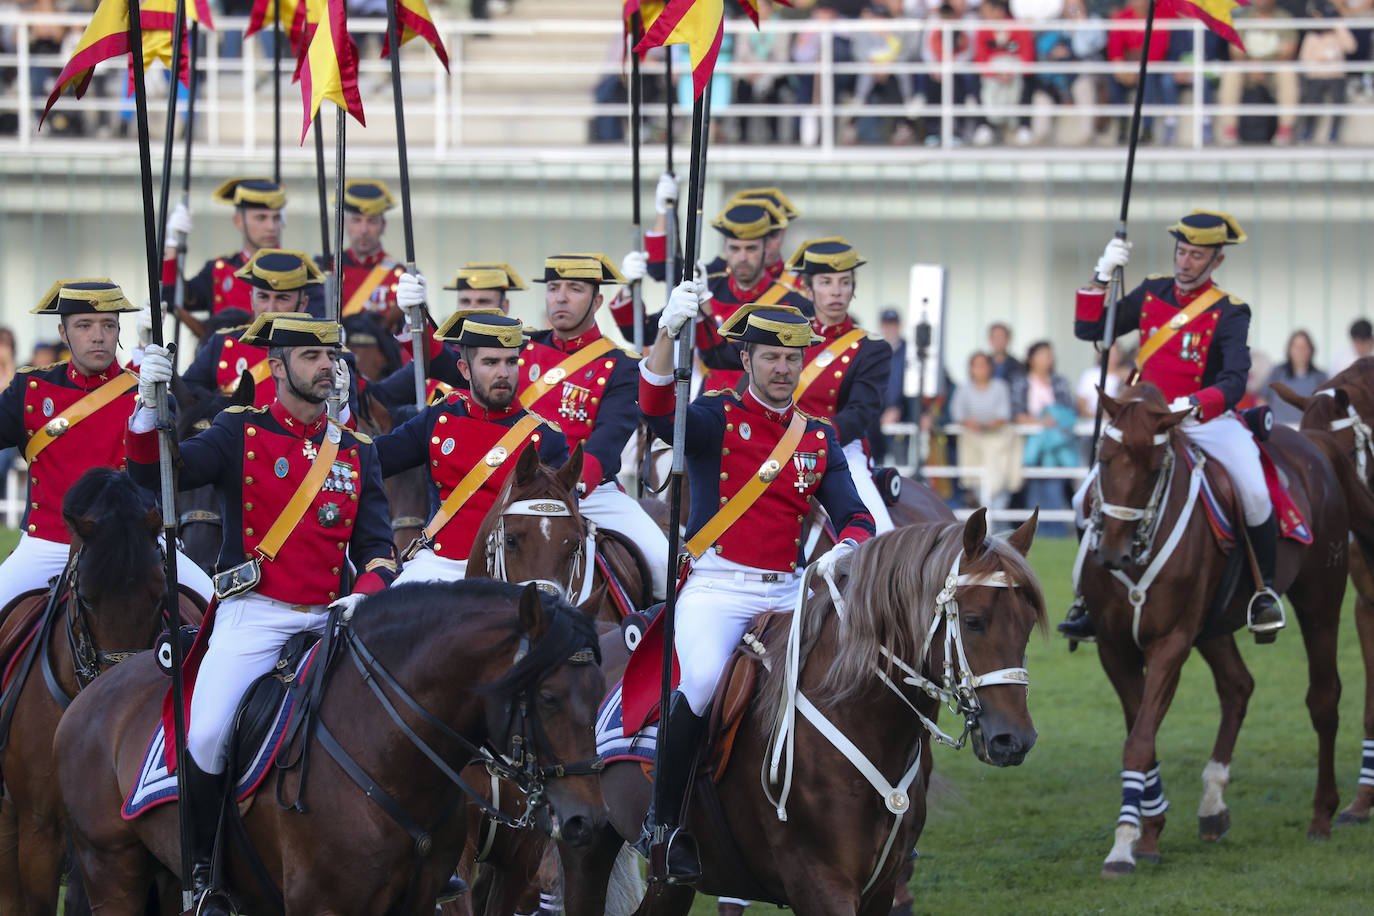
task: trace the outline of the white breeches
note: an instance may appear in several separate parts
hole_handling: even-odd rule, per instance
[[[1258,447],[1248,427],[1233,413],[1227,412],[1203,424],[1191,418],[1183,421],[1179,427],[1192,443],[1225,468],[1237,492],[1246,526],[1253,527],[1264,522],[1274,510],[1264,476]],[[1086,494],[1098,471],[1096,464],[1074,494],[1073,507],[1080,526],[1084,526],[1084,510]]]
[[[71,544],[36,538],[24,532],[12,553],[0,565],[0,609],[20,594],[33,589],[46,589],[50,580],[63,572],[69,557]],[[177,575],[179,584],[202,597],[208,603],[213,596],[213,585],[207,574],[185,555],[177,551]]]
[[[633,497],[623,491],[613,482],[605,482],[579,501],[580,511],[600,528],[607,528],[624,535],[639,548],[648,564],[651,575],[653,595],[659,602],[665,598],[668,573],[668,542],[663,532]]]
[[[868,456],[865,454],[862,440],[857,439],[843,446],[842,450],[846,457],[850,474],[860,499],[874,519],[877,535],[893,530],[894,526],[887,507],[873,480]]]
[[[205,773],[222,773],[226,767],[228,741],[232,732],[234,715],[245,693],[255,679],[274,668],[283,646],[292,635],[309,630],[324,630],[329,612],[325,605],[295,606],[251,593],[221,601],[215,612],[214,629],[197,674],[187,729],[188,749],[196,763]]]
[[[456,581],[466,578],[467,561],[440,557],[432,549],[421,549],[410,559],[405,561],[402,570],[391,584],[396,585],[414,582],[437,582]]]
[[[695,714],[705,716],[718,681],[731,654],[754,617],[763,612],[790,612],[794,610],[801,578],[792,572],[768,573],[723,559],[709,551],[694,566],[677,598],[674,643],[680,669],[679,689]],[[777,581],[763,581],[763,576],[775,576]]]

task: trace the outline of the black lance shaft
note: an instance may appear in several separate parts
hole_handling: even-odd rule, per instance
[[[171,427],[167,385],[159,382],[156,395],[161,501],[164,535],[164,572],[165,584],[164,621],[170,634],[173,701],[173,736],[176,752],[178,793],[180,798],[186,798],[185,776],[187,764],[186,731],[182,674],[183,653],[179,637],[179,597],[177,577],[175,482],[172,461]],[[157,216],[154,207],[146,85],[143,67],[143,46],[139,0],[129,0],[129,39],[134,61],[133,74],[142,189],[147,277],[152,320],[151,341],[159,346],[163,344],[161,298],[159,294],[161,251],[158,244]],[[191,909],[191,852],[187,841],[191,835],[188,806],[181,803],[178,807],[183,910]],[[180,47],[180,27],[184,13],[184,0],[179,0],[177,7],[174,57]]]
[[[344,232],[344,195],[346,139],[346,111],[340,107],[336,112],[336,144],[335,207],[335,237],[341,244]],[[329,302],[330,316],[334,322],[339,323],[342,317],[342,249],[333,261],[333,278],[334,284],[333,295]]]
[[[1116,238],[1123,240],[1127,239],[1127,221],[1135,160],[1142,120],[1142,109],[1150,48],[1157,0],[1150,0],[1146,20],[1130,129],[1128,152]],[[1107,306],[1100,348],[1099,389],[1105,390],[1109,367],[1110,351],[1116,336],[1116,320],[1120,301],[1124,294],[1124,270],[1116,267],[1109,283],[1106,300]],[[1102,424],[1104,406],[1099,395],[1089,453],[1095,457]]]
[[[675,402],[672,470],[670,479],[669,558],[669,583],[663,615],[663,653],[660,689],[660,712],[657,753],[669,746],[668,717],[674,644],[678,576],[679,528],[681,520],[686,424],[696,323],[690,322],[682,328],[678,337],[674,372]],[[707,143],[706,135],[709,115],[709,83],[707,89],[694,102],[688,203],[691,208],[700,209]],[[652,825],[655,845],[666,841],[664,787],[661,780],[654,781],[654,808],[656,823]],[[685,266],[695,262],[697,239],[694,220],[688,217]],[[691,268],[684,267],[683,280]],[[678,811],[666,815],[676,819]],[[655,772],[662,772],[656,761]]]
[[[274,10],[273,41],[273,180],[279,187],[281,183],[281,68],[283,31],[281,23],[281,0],[273,0]]]
[[[190,23],[189,50],[189,75],[188,100],[185,119],[185,143],[181,187],[181,204],[189,207],[189,197],[193,143],[195,127],[195,106],[199,83],[198,75],[199,53],[199,22]],[[173,370],[176,371],[179,354],[180,337],[183,324],[181,316],[185,303],[185,288],[184,270],[188,241],[185,233],[179,233],[173,240],[176,252],[176,270],[173,296],[174,314],[174,329]]]
[[[416,273],[413,224],[400,62],[401,44],[400,28],[396,4],[397,0],[387,0],[388,31],[390,55],[390,66],[397,146],[406,266],[408,273]],[[416,408],[422,411],[426,405],[427,347],[425,343],[427,324],[425,308],[413,309],[409,317],[411,325]]]
[[[327,199],[324,147],[323,138],[318,116],[312,123],[312,130],[315,150],[316,178],[322,251],[323,258],[332,273],[333,257],[331,253],[328,198]]]
[[[640,162],[642,91],[639,54],[635,49],[641,38],[642,24],[640,11],[632,13],[630,47],[631,69],[629,93],[630,101],[630,124],[632,164],[632,251],[642,251],[644,246],[640,201],[641,185]],[[643,327],[644,319],[644,308],[642,290],[642,280],[635,280],[630,285],[634,326],[632,339],[634,350],[638,353],[643,353],[645,344]]]

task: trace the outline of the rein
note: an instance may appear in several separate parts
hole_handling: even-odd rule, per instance
[[[1367,472],[1370,466],[1370,457],[1374,455],[1374,433],[1352,405],[1347,404],[1347,417],[1332,421],[1329,428],[1334,433],[1348,428],[1352,430],[1355,442],[1354,459],[1360,479],[1368,485]],[[1328,388],[1317,391],[1313,396],[1324,396],[1334,397],[1334,390]]]
[[[513,502],[504,509],[486,540],[488,578],[507,582],[505,543],[505,519],[510,516],[553,518],[558,517],[577,517],[568,502],[546,497]],[[595,577],[592,560],[595,556],[596,527],[594,522],[584,520],[584,538],[574,552],[566,585],[546,579],[528,579],[514,584],[524,585],[533,584],[541,590],[558,596],[578,607],[590,598]]]
[[[809,583],[815,568],[814,564],[806,570],[793,614],[784,671],[784,695],[777,733],[771,738],[760,777],[765,797],[773,804],[779,821],[787,821],[786,805],[791,787],[795,757],[796,715],[798,711],[862,774],[895,818],[873,872],[861,893],[867,893],[882,872],[910,803],[908,792],[921,767],[921,738],[917,739],[913,762],[895,785],[887,782],[877,767],[800,690],[802,615],[805,609]],[[941,683],[930,680],[882,646],[879,652],[906,675],[902,682],[917,688],[964,719],[964,731],[957,740],[949,737],[907,697],[880,666],[874,666],[874,675],[914,713],[933,740],[959,750],[965,744],[970,733],[976,729],[981,707],[975,691],[982,686],[1021,685],[1029,689],[1029,676],[1026,667],[1003,668],[981,674],[972,673],[964,647],[956,595],[959,587],[1015,587],[1002,571],[979,577],[959,573],[964,553],[960,549],[936,599],[936,609],[922,646],[922,658],[927,658],[940,628],[944,626],[944,660]],[[833,579],[829,573],[823,575],[838,617],[842,619],[846,608]],[[761,645],[751,646],[771,669]],[[779,782],[781,768],[781,790],[775,797],[771,787]]]
[[[66,637],[72,660],[73,671],[78,683],[78,692],[90,684],[102,671],[131,657],[139,650],[103,651],[97,643],[90,620],[91,604],[81,593],[78,571],[81,558],[85,548],[79,547],[68,564],[66,600],[64,610]],[[56,682],[45,653],[44,674],[53,697],[64,710],[71,700]]]

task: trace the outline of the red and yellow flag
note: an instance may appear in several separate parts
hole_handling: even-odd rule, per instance
[[[1162,0],[1163,4],[1181,16],[1200,20],[1213,32],[1239,49],[1245,51],[1244,45],[1233,23],[1233,13],[1237,7],[1250,5],[1249,0]]]
[[[693,72],[694,97],[700,97],[713,72],[723,38],[723,0],[666,0],[662,11],[645,31],[644,37],[634,49],[639,54],[651,48],[676,44],[687,44]]]
[[[143,0],[140,4],[140,19],[142,30],[143,67],[145,72],[156,62],[161,62],[169,71],[172,66],[173,31],[176,18],[176,0]],[[183,28],[180,63],[178,80],[189,88],[189,55],[188,30]],[[133,95],[133,53],[131,48],[128,93]]]
[[[364,115],[358,84],[358,49],[348,33],[344,0],[326,0],[326,11],[309,43],[305,64],[301,70],[300,77],[304,107],[304,118],[301,140],[302,146],[322,102],[327,99],[365,125]]]
[[[72,56],[59,74],[56,83],[40,118],[40,127],[47,114],[64,91],[71,89],[77,98],[81,98],[87,90],[96,65],[105,60],[130,53],[129,30],[129,10],[127,0],[100,0],[92,19],[82,36]]]
[[[415,37],[421,37],[430,45],[447,72],[449,65],[447,52],[435,26],[432,17],[424,0],[388,0],[396,4],[396,13],[400,34],[399,44],[403,45]],[[390,37],[389,32],[384,38],[381,58],[389,57],[390,49]]]

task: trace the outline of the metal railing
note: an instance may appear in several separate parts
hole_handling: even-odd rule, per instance
[[[724,157],[852,157],[866,152],[843,144],[844,125],[858,118],[919,120],[939,125],[940,151],[954,150],[959,119],[1046,116],[1079,120],[1129,117],[1131,105],[1091,103],[1069,105],[956,103],[956,79],[983,74],[1090,76],[1135,75],[1136,63],[1099,60],[1038,62],[1010,67],[955,59],[917,60],[912,52],[938,29],[941,47],[950,48],[956,35],[990,28],[985,21],[861,20],[769,20],[763,29],[780,35],[817,37],[815,62],[740,63],[723,54],[716,72],[722,76],[769,75],[812,86],[812,97],[785,104],[725,104],[718,93],[714,117],[796,119],[812,126],[790,150],[774,146],[724,146]],[[420,40],[407,45],[402,55],[412,156],[437,160],[456,154],[501,156],[512,146],[540,149],[538,126],[556,120],[627,116],[627,104],[594,102],[592,92],[597,80],[616,71],[602,59],[576,60],[549,53],[499,60],[478,51],[505,38],[542,39],[609,51],[621,27],[611,21],[438,22],[452,65],[448,74]],[[13,77],[0,94],[0,116],[13,115],[14,135],[0,138],[0,149],[84,151],[100,156],[133,139],[91,141],[50,136],[35,130],[50,80],[61,70],[88,16],[29,12],[0,10],[0,29],[12,30],[14,51],[0,55],[0,71]],[[221,17],[218,32],[206,33],[202,87],[198,109],[207,155],[266,156],[271,139],[271,61],[256,37],[240,42],[241,56],[228,56],[222,46],[226,32],[241,32],[245,18]],[[1364,75],[1374,67],[1369,61],[1339,61],[1314,68],[1300,62],[1235,62],[1207,59],[1204,27],[1194,20],[1157,21],[1156,30],[1190,32],[1195,52],[1189,60],[1151,62],[1150,73],[1185,77],[1193,88],[1227,72]],[[1192,92],[1188,102],[1144,105],[1145,116],[1190,118],[1184,146],[1203,148],[1208,118],[1235,115],[1374,116],[1374,104],[1217,104],[1207,92]],[[124,58],[101,64],[87,98],[61,97],[55,111],[91,119],[118,119],[132,106],[124,94]],[[837,93],[837,82],[884,74],[909,82],[939,80],[939,102],[928,102],[922,93],[907,92],[901,104],[873,104]],[[875,33],[893,36],[905,53],[890,61],[840,61],[836,51],[845,41]],[[389,122],[390,98],[384,87],[389,65],[370,56],[361,63],[370,123]],[[1008,21],[1006,27],[1033,31],[1139,31],[1139,22],[1079,21],[1027,23]],[[304,159],[311,153],[294,143],[300,108],[295,86],[283,91],[282,130],[286,156]],[[55,23],[72,29],[61,54],[30,51],[32,28]],[[1252,29],[1331,27],[1332,19],[1242,20],[1235,23],[1242,36]],[[393,142],[388,132],[353,132],[350,146],[364,156],[383,157]],[[531,128],[528,140],[495,144],[482,122],[501,121]],[[608,158],[607,147],[581,144],[557,152],[570,158]],[[383,19],[355,19],[349,27],[357,37],[383,32]],[[165,111],[165,80],[158,78],[164,98],[149,100],[156,130]],[[741,39],[753,26],[731,20],[726,32]],[[1374,18],[1341,20],[1349,28],[1374,29]],[[908,148],[866,151],[912,157],[927,155]],[[283,68],[288,77],[295,65],[288,52]]]

